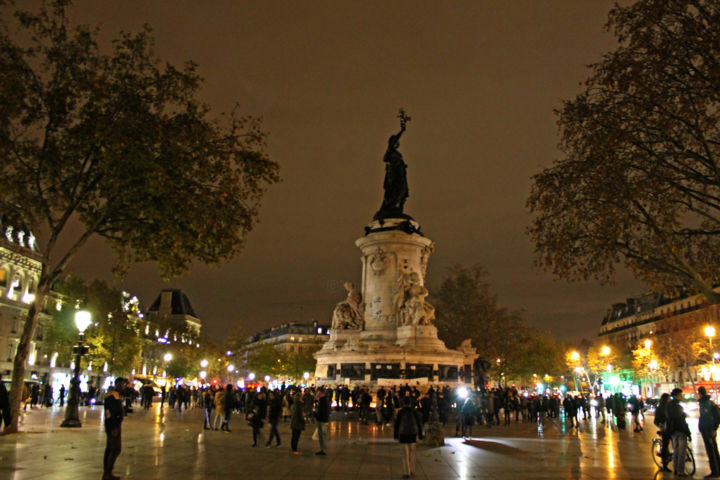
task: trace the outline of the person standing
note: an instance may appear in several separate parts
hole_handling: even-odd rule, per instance
[[[224,432],[225,428],[225,389],[219,388],[214,397],[215,409],[216,413],[214,419],[213,430],[218,430],[220,426]]]
[[[670,396],[667,392],[661,395],[661,396],[655,411],[654,423],[657,428],[658,426],[661,437],[661,451],[659,454],[661,457],[663,466],[662,470],[668,472],[672,471],[667,467],[672,457],[668,454],[671,437],[667,427],[667,405],[670,400]]]
[[[324,430],[329,420],[330,410],[330,404],[324,388],[320,386],[317,397],[317,403],[315,415],[317,423],[318,434],[318,438],[320,446],[320,450],[315,455],[326,455],[325,432]]]
[[[104,473],[102,479],[105,480],[119,480],[119,477],[112,474],[115,462],[121,451],[121,427],[124,415],[124,411],[120,393],[125,388],[126,382],[124,378],[116,379],[114,387],[109,391],[104,401],[105,415],[104,423],[106,434],[106,447],[104,455],[103,464]]]
[[[422,428],[422,424],[419,412],[412,407],[412,398],[407,396],[403,398],[403,406],[397,414],[394,429],[394,438],[398,440],[403,447],[403,478],[409,478],[415,474],[415,448],[418,437],[423,439]],[[469,401],[472,403],[472,399],[468,397],[465,404]]]
[[[5,427],[9,427],[11,419],[10,410],[9,395],[4,383],[2,380],[2,375],[0,375],[0,411],[1,415],[0,419]]]
[[[167,390],[166,385],[163,385],[161,388],[161,409],[163,409],[166,398]]]
[[[720,423],[720,412],[717,405],[712,401],[706,391],[705,387],[701,386],[698,388],[699,406],[699,422],[698,427],[703,440],[711,469],[711,473],[704,478],[720,478],[720,454],[718,453],[717,436],[717,430]]]
[[[223,422],[223,430],[228,433],[232,432],[229,428],[229,423],[232,413],[234,406],[234,393],[232,384],[227,384],[223,401],[224,402],[225,416]]]
[[[64,406],[64,402],[66,390],[64,385],[62,383],[61,386],[59,390],[59,406],[62,407]]]
[[[213,394],[211,388],[209,387],[204,390],[202,398],[203,409],[204,413],[204,425],[203,427],[205,430],[212,429],[211,417],[211,413],[214,406],[214,399]]]
[[[280,447],[281,441],[278,429],[278,425],[282,409],[282,405],[281,400],[277,391],[273,390],[269,392],[268,409],[268,421],[270,428],[269,436],[265,446],[270,448],[273,438],[276,438],[277,443],[276,446]]]
[[[669,433],[670,433],[673,446],[673,450],[672,454],[674,471],[675,475],[682,476],[686,476],[684,469],[684,462],[687,446],[687,441],[691,436],[689,428],[685,419],[686,416],[682,407],[679,402],[683,391],[679,388],[676,388],[671,391],[671,399],[666,408],[667,414],[666,418]]]
[[[258,443],[262,444],[262,430],[267,412],[267,406],[266,393],[264,388],[256,395],[250,416],[250,422],[253,432],[253,442],[252,447],[257,447]]]
[[[304,408],[301,394],[298,391],[293,397],[293,402],[291,406],[291,417],[290,424],[292,432],[291,443],[291,448],[293,455],[299,455],[298,446],[300,436],[305,427],[304,412]]]

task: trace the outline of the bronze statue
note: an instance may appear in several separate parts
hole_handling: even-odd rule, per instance
[[[410,218],[403,213],[404,204],[409,195],[409,190],[406,173],[407,166],[403,160],[402,154],[398,150],[400,137],[406,129],[406,125],[411,119],[401,107],[398,116],[400,120],[401,128],[397,134],[391,136],[388,141],[388,147],[384,156],[383,160],[386,164],[386,170],[384,182],[384,197],[382,205],[376,214],[373,219],[380,220],[387,218]]]

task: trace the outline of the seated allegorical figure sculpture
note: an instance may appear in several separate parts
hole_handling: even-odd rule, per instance
[[[356,289],[353,283],[347,281],[344,285],[347,292],[347,298],[343,301],[338,303],[334,308],[331,329],[358,329],[362,326],[363,307],[361,300],[361,295]]]
[[[399,325],[430,325],[435,317],[435,310],[433,306],[425,300],[429,293],[427,289],[422,285],[420,277],[416,271],[403,276],[401,283],[401,290],[397,295],[402,295],[403,301],[398,310],[398,321]]]

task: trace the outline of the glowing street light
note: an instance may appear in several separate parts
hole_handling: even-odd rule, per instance
[[[647,338],[644,342],[644,346],[647,350],[651,349],[652,345],[652,340],[648,339]]]
[[[609,346],[606,345],[601,348],[601,355],[606,356],[607,356],[610,354],[611,350]]]
[[[168,352],[167,354],[166,352],[163,358],[165,362],[170,362],[172,359],[173,358],[171,353]]]
[[[310,377],[310,376],[309,372],[304,372],[303,374],[303,378],[307,381]]]
[[[199,377],[203,380],[205,380],[207,376],[207,372],[203,370],[199,372]]]
[[[84,331],[89,327],[92,322],[91,314],[87,311],[82,310],[75,312],[74,321],[79,333],[78,342],[73,348],[73,353],[76,355],[74,365],[74,376],[71,383],[65,418],[60,427],[67,427],[76,428],[82,426],[79,416],[80,392],[80,378],[79,380],[81,358],[88,352],[88,347],[83,344],[84,336]]]
[[[228,365],[227,368],[228,372],[232,373],[235,369],[235,366],[232,364]]]
[[[256,377],[255,373],[251,372],[250,374],[249,372],[248,379],[251,381],[255,379]]]
[[[209,364],[207,360],[206,359],[202,359],[204,360],[201,360],[200,364],[202,368],[206,368],[208,365]]]
[[[265,382],[268,383],[270,382],[271,378],[269,375],[266,375],[264,378]]]
[[[580,357],[579,353],[577,351],[573,351],[572,353],[571,351],[571,359],[574,361],[578,361]]]

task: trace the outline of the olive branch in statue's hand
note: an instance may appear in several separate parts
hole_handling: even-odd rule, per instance
[[[405,110],[401,107],[397,116],[400,119],[401,129],[403,132],[406,128],[406,126],[407,122],[411,121],[411,117],[406,114]]]

